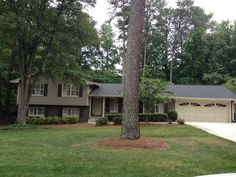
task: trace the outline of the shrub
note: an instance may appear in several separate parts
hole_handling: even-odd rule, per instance
[[[168,118],[168,115],[165,113],[140,113],[139,116],[139,121],[142,122],[167,122]]]
[[[26,122],[27,120],[27,124],[36,125],[40,125],[57,124],[74,124],[79,122],[79,118],[73,117],[64,118],[58,117],[27,117]]]
[[[115,117],[114,115],[113,119],[114,125],[121,125],[122,121],[122,116],[117,116]]]
[[[139,122],[167,122],[168,120],[168,115],[165,113],[140,113],[139,116]],[[120,114],[107,114],[106,116],[108,120],[114,122],[115,125],[120,125],[122,120],[122,115]]]
[[[79,118],[73,117],[66,117],[68,118],[64,118],[66,119],[66,123],[70,124],[74,124],[79,122]]]
[[[52,117],[46,117],[44,122],[47,126],[47,124],[52,124]]]
[[[27,116],[26,121],[27,124],[36,125],[36,117],[28,117]]]
[[[45,117],[37,117],[36,120],[36,125],[44,125],[45,123]]]
[[[177,120],[178,124],[183,125],[185,124],[185,120],[183,119],[179,119]]]
[[[103,117],[96,120],[96,126],[101,126],[109,124],[108,123],[108,118],[107,117]]]
[[[170,110],[168,113],[168,120],[171,121],[175,122],[178,118],[178,115],[176,111],[174,110]]]
[[[113,119],[119,117],[120,117],[121,120],[122,118],[122,114],[107,114],[106,117],[107,117],[109,122],[113,122]]]

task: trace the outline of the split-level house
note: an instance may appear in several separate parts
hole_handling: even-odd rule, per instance
[[[46,78],[42,77],[35,85],[32,91],[32,96],[29,103],[28,116],[41,116],[76,117],[80,117],[80,122],[87,122],[89,118],[96,118],[105,116],[106,114],[121,113],[123,105],[123,84],[110,84],[98,83],[87,81],[85,86],[81,87],[70,84],[64,84],[61,82],[56,82]],[[204,86],[182,85],[171,85],[167,88],[174,94],[170,95],[172,101],[167,104],[158,104],[154,105],[153,112],[160,113],[167,112],[170,110],[175,110],[179,113],[179,118],[185,119],[187,121],[220,122],[231,122],[236,121],[235,112],[236,114],[236,95],[223,86]],[[140,105],[140,112],[144,111],[141,103]]]

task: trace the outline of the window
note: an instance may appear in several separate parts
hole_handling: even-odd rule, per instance
[[[44,84],[35,84],[33,87],[32,92],[32,96],[44,96]]]
[[[155,104],[155,113],[164,113],[164,104]]]
[[[80,112],[79,108],[63,108],[63,112],[62,116],[65,117],[79,117]]]
[[[118,113],[118,99],[116,98],[111,98],[110,101],[110,112],[113,113]]]
[[[226,105],[218,103],[216,103],[216,106],[221,107],[226,107]]]
[[[45,108],[43,107],[29,107],[28,114],[30,116],[37,116],[38,117],[45,116]]]
[[[178,105],[183,106],[188,106],[190,104],[188,103],[181,103]]]
[[[63,85],[63,89],[62,93],[64,93],[61,95],[65,96],[74,97],[78,97],[79,95],[79,87],[78,86],[74,86],[70,84],[66,85]]]
[[[196,103],[191,103],[192,106],[199,106],[197,107],[202,106],[200,104]]]
[[[212,103],[208,103],[210,104],[206,104],[205,107],[212,107],[216,104]]]

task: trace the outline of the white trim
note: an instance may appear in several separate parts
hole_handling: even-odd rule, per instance
[[[102,104],[103,108],[102,109],[102,117],[105,117],[105,97],[103,97],[103,98],[102,102],[103,100]]]
[[[62,94],[61,92],[62,97],[76,98],[79,97],[80,88],[77,86],[75,86],[71,84],[62,84]],[[69,96],[68,94],[64,94],[64,89],[65,91],[64,87],[66,87],[69,86]],[[77,92],[77,95],[72,95],[72,92],[75,91]],[[72,90],[73,87],[76,87],[78,89],[76,90]]]
[[[118,113],[119,111],[119,102],[118,98],[110,98],[110,106],[109,104],[110,108],[110,113]],[[113,106],[114,109],[112,111],[111,107],[112,109],[112,100],[114,105]]]
[[[62,113],[62,117],[79,117],[80,113],[80,108],[66,107],[64,109],[63,107]]]
[[[45,107],[37,107],[31,106],[30,108],[29,106],[28,112],[28,116],[43,117],[45,116]],[[42,114],[39,114],[39,109],[43,109],[41,110],[42,112]],[[35,113],[36,111],[36,115]]]
[[[40,97],[44,96],[44,91],[45,87],[44,89],[44,84],[40,83],[38,83],[34,85],[32,89],[32,90],[32,96],[36,96]],[[38,86],[40,86],[40,89],[36,88],[34,88]],[[33,93],[34,92],[43,92],[41,93]],[[42,85],[42,89],[41,87]]]
[[[162,104],[155,104],[154,107],[155,105],[154,109],[155,113],[164,113],[165,111],[165,107],[164,106],[166,105]],[[158,105],[158,109],[157,111],[157,107]]]

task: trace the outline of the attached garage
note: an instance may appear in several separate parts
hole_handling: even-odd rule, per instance
[[[230,102],[225,102],[213,100],[199,100],[195,99],[197,100],[177,100],[176,103],[176,110],[178,113],[180,118],[184,119],[186,121],[191,121],[210,122],[228,122],[230,121],[230,117],[231,111]]]
[[[236,95],[223,86],[205,86],[183,85],[173,85],[168,88],[173,94],[172,98],[175,100],[175,108],[180,118],[186,121],[199,122],[231,122],[236,121],[236,117],[234,117],[235,108],[236,102]]]

